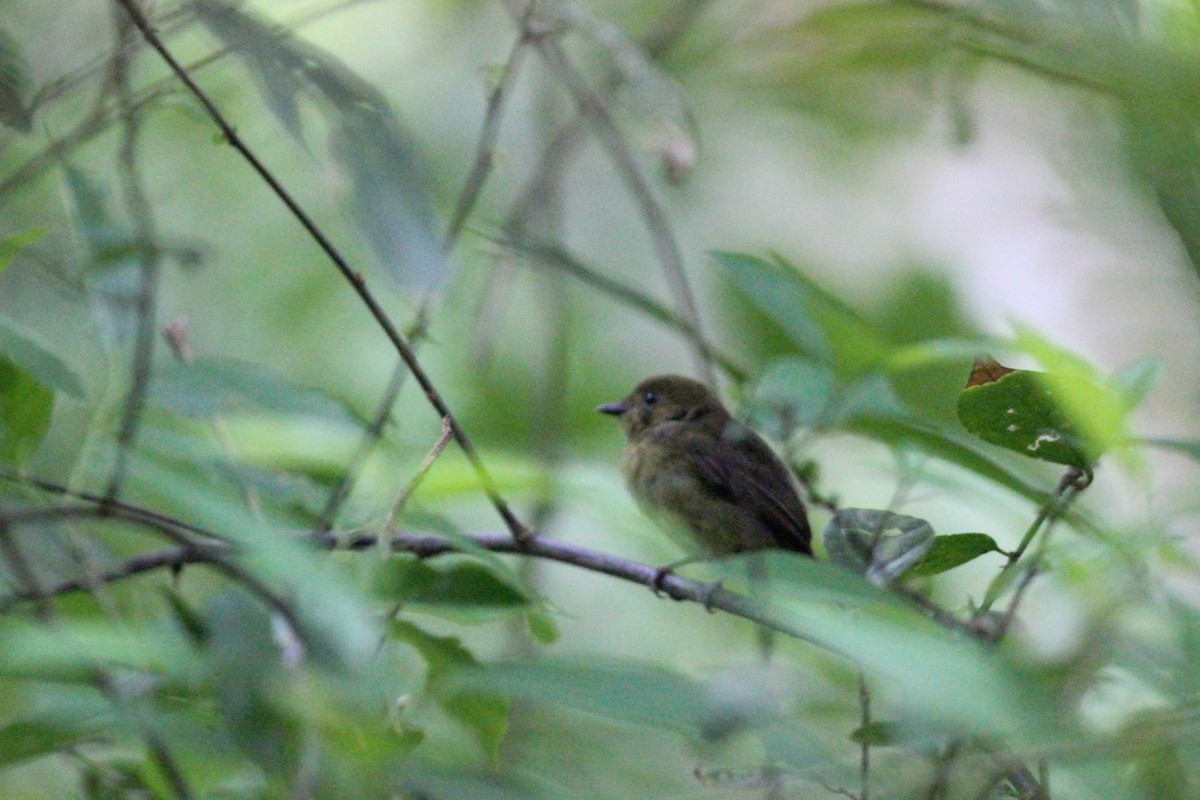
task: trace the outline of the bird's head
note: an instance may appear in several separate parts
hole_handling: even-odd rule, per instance
[[[710,390],[698,381],[679,376],[665,375],[645,379],[622,401],[600,405],[596,411],[619,417],[623,430],[630,441],[638,439],[648,431],[664,423],[679,422],[720,431],[729,418],[729,414]]]

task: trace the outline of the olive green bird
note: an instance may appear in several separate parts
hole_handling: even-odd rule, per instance
[[[598,406],[597,411],[618,417],[628,441],[623,453],[623,474],[627,487],[641,508],[671,533],[682,532],[691,540],[684,545],[693,554],[698,544],[705,556],[720,556],[775,547],[812,556],[810,525],[788,469],[757,434],[734,418],[702,383],[679,376],[656,376],[643,381],[623,400]]]

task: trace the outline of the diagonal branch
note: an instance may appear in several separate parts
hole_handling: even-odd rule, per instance
[[[321,249],[354,290],[401,357],[420,385],[429,402],[441,417],[449,419],[454,438],[470,462],[482,485],[485,493],[503,520],[514,539],[522,543],[533,535],[519,520],[499,493],[495,482],[476,450],[417,359],[414,352],[371,292],[362,276],[352,268],[336,247],[266,166],[241,138],[208,96],[193,80],[160,39],[135,0],[116,0],[127,13],[146,41],[160,56],[199,103],[224,137],[267,185]]]
[[[697,330],[702,330],[698,306],[684,268],[682,253],[661,203],[638,165],[629,145],[613,120],[605,101],[591,88],[568,60],[560,45],[550,37],[540,37],[533,42],[546,64],[562,83],[576,104],[580,114],[590,125],[612,160],[644,219],[679,313]],[[717,385],[710,361],[702,350],[692,342],[696,371],[714,390]]]

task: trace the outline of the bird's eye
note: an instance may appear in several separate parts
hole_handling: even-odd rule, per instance
[[[646,392],[643,399],[646,405],[651,406],[655,405],[659,399],[658,395],[653,392]]]

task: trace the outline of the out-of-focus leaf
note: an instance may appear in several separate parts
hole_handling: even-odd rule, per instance
[[[401,772],[400,784],[406,789],[406,796],[434,798],[438,800],[538,800],[570,796],[563,789],[549,790],[528,778],[498,773],[485,773],[467,769],[453,769],[415,764],[406,764]]]
[[[1053,711],[1054,703],[1047,686],[1005,653],[938,625],[894,595],[839,567],[783,552],[762,553],[770,580],[760,592],[762,612],[776,625],[856,662],[869,676],[886,682],[905,705],[905,721],[935,729],[1013,737],[1025,747],[1055,741],[1063,735]],[[720,576],[732,590],[748,590],[745,565],[738,558],[719,565]]]
[[[401,603],[407,608],[453,614],[473,618],[482,615],[487,618],[524,609],[530,602],[529,595],[518,585],[505,580],[488,566],[473,559],[449,557],[431,563],[423,560],[394,558],[381,563],[376,572],[374,586],[379,594]]]
[[[49,427],[54,403],[54,394],[8,360],[0,355],[0,463],[20,464],[27,460],[36,450]]]
[[[349,102],[347,97],[339,107],[342,119],[331,135],[331,154],[349,180],[354,217],[376,257],[387,272],[403,283],[424,289],[439,289],[449,278],[449,267],[434,233],[434,217],[428,194],[425,169],[390,111],[366,110]]]
[[[719,252],[712,254],[737,289],[788,332],[803,354],[820,363],[832,366],[843,376],[852,376],[866,371],[883,360],[888,348],[868,322],[841,301],[829,294],[795,268],[779,260],[773,263],[748,255]]]
[[[282,27],[274,26],[246,13],[231,3],[209,0],[200,0],[192,5],[198,19],[245,61],[269,108],[292,137],[303,144],[304,140],[300,117],[298,97],[304,85],[303,77],[306,66],[290,33]]]
[[[249,407],[266,411],[326,418],[366,425],[364,421],[343,401],[322,390],[297,384],[266,366],[227,357],[206,357],[186,363],[173,361],[156,370],[150,393],[151,399],[184,415],[206,418]]]
[[[5,30],[0,29],[0,123],[27,133],[32,129],[32,111],[28,105],[31,83],[28,73],[27,63],[19,42]]]
[[[660,668],[601,660],[592,658],[585,662],[560,659],[546,659],[524,663],[493,664],[460,673],[454,679],[455,684],[482,692],[516,696],[538,702],[562,705],[612,719],[680,731],[696,737],[703,721],[704,693],[701,685],[679,674]]]
[[[776,439],[785,439],[798,428],[816,428],[827,422],[829,409],[835,400],[836,377],[828,366],[803,358],[786,358],[772,363],[755,384],[744,412],[747,423],[756,429],[763,430]]]
[[[61,391],[76,398],[83,398],[85,393],[81,380],[71,368],[37,332],[11,319],[0,317],[0,357],[6,358],[44,386]]]
[[[1030,328],[1018,325],[1014,345],[1035,357],[1047,371],[1043,379],[1047,389],[1054,393],[1056,403],[1076,426],[1087,444],[1097,454],[1106,452],[1115,444],[1128,439],[1127,418],[1133,406],[1132,398],[1125,385],[1101,374],[1095,367],[1082,358],[1054,344]]]
[[[669,181],[679,183],[694,162],[699,149],[697,125],[686,100],[685,93],[674,78],[660,66],[618,26],[594,16],[575,2],[560,2],[539,4],[534,23],[550,29],[568,28],[578,32],[600,48],[620,80],[612,105],[617,113],[628,120],[638,135],[633,138],[655,148],[664,159]]]
[[[966,563],[982,555],[992,552],[1003,552],[991,536],[981,533],[962,533],[945,535],[935,537],[930,548],[919,562],[918,562],[905,573],[905,577],[921,577],[937,575]]]
[[[185,684],[190,683],[199,673],[201,665],[196,651],[175,631],[165,628],[114,626],[103,621],[84,621],[76,620],[49,627],[14,621],[0,627],[0,673],[12,677],[92,685],[101,671],[120,667]]]
[[[352,214],[382,267],[401,283],[425,289],[439,289],[448,278],[448,265],[434,231],[434,219],[423,165],[384,96],[331,54],[257,18],[225,0],[201,0],[194,4],[199,18],[243,60],[256,79],[269,107],[292,136],[304,145],[298,102],[299,96],[323,100],[330,118],[329,153],[345,175]]]
[[[1012,370],[986,357],[978,359],[958,402],[959,419],[967,430],[986,441],[1033,458],[1088,470],[1097,452],[1080,438],[1076,425],[1064,413],[1044,374],[1025,370]]]
[[[328,561],[327,554],[308,541],[249,511],[240,492],[223,490],[181,465],[142,456],[130,460],[129,493],[143,498],[146,506],[171,512],[238,545],[232,558],[255,578],[255,583],[285,602],[301,628],[307,657],[333,670],[351,670],[371,661],[378,635],[374,617],[366,598]]]
[[[831,561],[866,577],[873,583],[880,585],[891,583],[923,558],[933,544],[934,532],[928,521],[881,510],[849,508],[838,510],[828,523],[823,533],[823,542]]]
[[[1159,438],[1136,439],[1138,443],[1154,447],[1170,450],[1200,461],[1200,441]]]
[[[529,609],[526,613],[526,619],[529,632],[534,641],[544,645],[552,644],[558,640],[560,633],[552,615],[544,606],[539,605]]]
[[[477,668],[476,660],[457,638],[435,636],[409,622],[395,621],[392,626],[393,635],[415,648],[426,662],[427,670],[426,684],[429,690],[445,710],[473,731],[485,749],[492,757],[496,757],[507,726],[508,701],[474,687],[458,684],[457,677],[462,671]]]
[[[855,3],[819,7],[794,22],[784,13],[785,24],[775,26],[757,38],[751,51],[754,58],[753,80],[771,88],[786,103],[834,120],[849,132],[912,130],[925,118],[932,106],[935,69],[953,65],[944,58],[951,46],[946,17],[926,9],[894,3]]]
[[[137,250],[131,229],[114,216],[109,207],[109,200],[103,187],[84,171],[71,165],[65,165],[63,171],[66,189],[73,201],[78,231],[89,253],[89,266],[94,280],[105,273],[129,266],[135,261]],[[119,280],[119,276],[108,276],[107,281]]]
[[[1141,405],[1145,398],[1160,382],[1164,368],[1162,360],[1156,357],[1145,357],[1133,361],[1119,368],[1110,378],[1110,384],[1122,390],[1126,406],[1131,409]]]
[[[981,452],[975,444],[953,434],[913,420],[895,417],[865,416],[848,421],[847,429],[892,446],[910,447],[963,468],[1008,489],[1036,503],[1044,503],[1049,496],[1045,491],[988,455]]]
[[[78,730],[72,727],[38,720],[20,720],[0,727],[0,765],[8,765],[65,750],[78,744],[85,736]]]
[[[26,247],[42,238],[46,234],[44,229],[34,229],[21,234],[0,238],[0,272],[4,271],[11,263],[15,255]]]
[[[895,722],[889,721],[874,721],[866,725],[861,726],[851,733],[850,740],[858,744],[867,744],[873,746],[888,746],[904,741],[904,734],[902,726]]]

